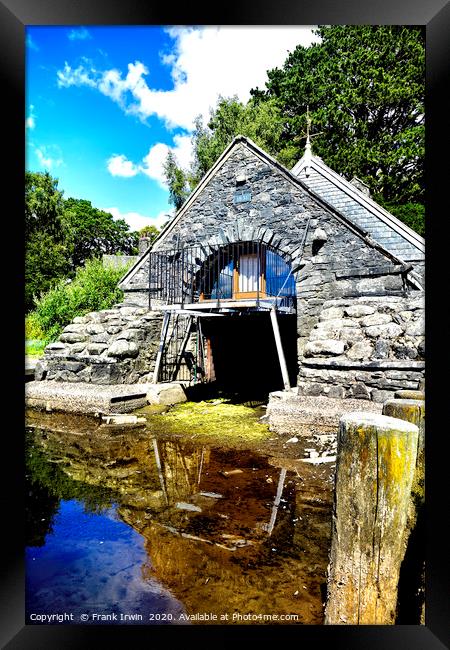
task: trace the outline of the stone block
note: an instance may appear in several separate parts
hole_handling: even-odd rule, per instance
[[[137,344],[133,341],[121,340],[117,340],[112,343],[108,349],[107,355],[109,356],[118,358],[137,357],[139,352],[139,348]]]
[[[373,402],[379,403],[383,403],[392,397],[392,392],[390,391],[374,388],[371,393],[371,397]]]
[[[340,355],[344,353],[345,345],[343,341],[340,341],[328,339],[327,340],[315,341],[309,341],[306,345],[304,351],[306,357],[314,356],[333,355]]]
[[[41,381],[45,379],[46,377],[48,368],[46,363],[40,360],[36,363],[34,374],[34,377],[35,381]]]
[[[106,333],[102,333],[104,334],[96,334],[92,336],[90,340],[92,344],[93,343],[104,344],[109,345],[111,342],[111,336]]]
[[[120,325],[108,325],[106,329],[107,333],[111,335],[112,335],[116,334],[120,332],[122,328]]]
[[[70,332],[61,334],[60,339],[61,342],[70,343],[75,343],[82,342],[87,340],[87,335],[83,332],[79,331],[81,332],[74,333],[76,332]]]
[[[361,341],[365,339],[363,331],[359,328],[349,327],[343,327],[340,331],[339,335],[339,339],[344,341],[353,343],[357,341]]]
[[[71,323],[64,328],[63,332],[66,333],[73,333],[84,332],[86,328],[86,325],[77,323]]]
[[[139,329],[128,329],[123,331],[117,336],[117,340],[138,341],[142,341],[144,338],[144,332]]]
[[[368,359],[372,356],[373,350],[373,346],[370,341],[364,340],[359,342],[354,343],[346,353],[347,357],[353,360],[357,360]]]
[[[90,378],[90,383],[101,384],[107,384],[125,383],[122,380],[121,368],[116,364],[96,364],[91,367]]]
[[[338,307],[329,307],[331,308],[324,309],[320,314],[320,321],[323,321],[333,319],[341,319],[343,316],[344,311],[342,308]]]
[[[391,346],[390,342],[384,339],[378,339],[375,344],[374,359],[385,359],[389,358],[389,354],[390,352]]]
[[[105,327],[102,324],[98,323],[90,323],[86,326],[85,330],[87,334],[92,335],[103,333],[105,331]]]
[[[364,327],[375,326],[384,324],[388,323],[392,321],[392,316],[388,314],[384,313],[380,313],[378,312],[367,316],[361,319],[361,325]]]
[[[63,353],[66,349],[66,345],[64,343],[57,341],[58,342],[51,343],[47,345],[45,349],[45,353],[55,354],[59,354]]]
[[[90,343],[87,347],[87,349],[88,353],[94,355],[98,355],[102,353],[108,346],[106,343]]]
[[[343,327],[349,327],[358,328],[359,324],[357,320],[349,318],[334,318],[336,319],[331,319],[323,321],[317,323],[316,327],[320,329],[340,329]]]
[[[344,399],[345,397],[346,392],[344,387],[339,385],[335,386],[330,386],[328,393],[328,398]]]
[[[344,313],[347,316],[354,318],[358,318],[372,314],[374,314],[376,310],[374,307],[367,305],[360,304],[356,304],[345,308]]]
[[[372,338],[381,337],[390,339],[392,338],[396,338],[403,333],[403,328],[399,325],[395,323],[390,322],[382,325],[378,325],[370,326],[365,329],[365,333]]]
[[[163,383],[159,384],[152,384],[148,386],[147,393],[147,400],[149,404],[163,404],[167,405],[179,403],[187,401],[187,398],[183,388],[180,384],[174,383]]]
[[[349,391],[352,398],[359,399],[370,399],[370,391],[364,383],[360,382],[357,382],[351,386]]]
[[[86,347],[86,343],[84,342],[78,342],[80,343],[75,343],[70,345],[69,355],[70,354],[79,354],[84,351]]]
[[[408,322],[405,330],[405,334],[409,336],[423,336],[425,331],[425,319],[423,315],[419,319],[412,321]]]

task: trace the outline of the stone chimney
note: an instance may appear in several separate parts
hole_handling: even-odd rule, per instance
[[[151,241],[149,237],[144,236],[139,238],[138,248],[138,252],[139,256],[141,256],[147,251],[150,246]]]

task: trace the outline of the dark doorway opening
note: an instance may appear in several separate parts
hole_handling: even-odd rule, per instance
[[[284,389],[279,359],[269,312],[264,311],[247,313],[243,312],[227,315],[220,318],[202,318],[202,329],[206,342],[207,354],[206,380],[214,383],[216,389],[230,395],[235,395],[245,399],[266,398],[269,392]],[[297,319],[295,314],[279,314],[278,319],[280,333],[291,385],[296,385],[298,369],[297,356]]]

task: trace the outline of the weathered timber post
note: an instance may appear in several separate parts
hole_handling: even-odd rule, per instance
[[[394,397],[402,399],[425,400],[425,395],[424,391],[418,390],[399,390],[394,393]]]
[[[325,612],[325,624],[393,624],[396,610],[398,577],[404,553],[403,536],[416,461],[418,434],[418,426],[396,418],[364,412],[354,412],[342,416],[339,427],[331,549],[328,582],[328,599]]]
[[[417,398],[387,400],[383,405],[383,415],[399,418],[417,425],[419,429],[418,443],[415,472],[413,480],[408,508],[407,521],[404,534],[405,562],[400,575],[401,580],[406,580],[407,587],[399,589],[398,614],[402,624],[404,612],[409,623],[419,623],[418,617],[420,611],[420,624],[425,624],[425,599],[424,595],[425,583],[425,549],[424,526],[425,480],[425,403],[422,394]],[[411,395],[420,391],[399,391],[395,393],[395,397],[401,397],[406,393]],[[411,616],[415,616],[416,620],[411,620]]]
[[[383,415],[404,420],[414,424],[418,426],[419,431],[417,452],[415,473],[412,486],[411,495],[411,501],[409,509],[409,525],[413,527],[416,517],[418,506],[424,502],[425,460],[425,401],[417,399],[394,399],[386,401],[383,405]]]

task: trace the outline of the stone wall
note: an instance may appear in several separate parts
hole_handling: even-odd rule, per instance
[[[398,388],[415,388],[423,375],[424,339],[423,294],[409,278],[410,267],[383,251],[377,243],[353,227],[347,220],[328,208],[276,166],[256,155],[245,144],[239,144],[192,203],[187,203],[182,215],[155,244],[156,251],[202,244],[222,244],[242,240],[260,240],[271,244],[291,256],[296,279],[297,295],[299,388],[307,393],[379,400]],[[148,256],[144,256],[139,266],[121,285],[125,293],[125,304],[148,305]],[[245,188],[251,200],[234,204],[237,177],[246,177]]]
[[[111,309],[93,312],[81,317],[76,317],[71,324],[66,327],[57,341],[46,347],[44,356],[37,365],[35,373],[35,380],[43,380],[71,382],[83,382],[99,384],[142,383],[151,382],[161,332],[162,316],[160,312],[149,312],[144,308],[127,306],[122,303]]]
[[[299,394],[371,399],[380,403],[391,397],[399,388],[416,389],[424,376],[425,341],[424,336],[424,303],[423,294],[405,296],[363,296],[355,298],[333,299],[324,302],[314,323],[312,317],[308,329],[308,335],[299,337],[299,359],[300,367],[298,379]]]
[[[186,247],[202,244],[258,239],[274,246],[291,255],[294,264],[314,259],[315,263],[324,265],[321,270],[326,271],[332,262],[335,269],[353,267],[372,267],[393,264],[392,259],[386,256],[370,238],[365,238],[349,225],[344,218],[325,208],[314,196],[284,173],[255,155],[243,145],[239,145],[191,204],[186,207],[181,218],[168,228],[166,235],[154,243],[153,250],[172,250],[182,245]],[[147,291],[149,280],[148,256],[144,256],[138,268],[121,283],[127,299],[134,300],[134,294]],[[245,186],[250,192],[251,199],[243,203],[233,203],[237,176],[245,176],[247,180]],[[315,244],[317,229],[324,231],[327,239],[318,248]],[[303,252],[302,245],[306,227],[308,232]]]

